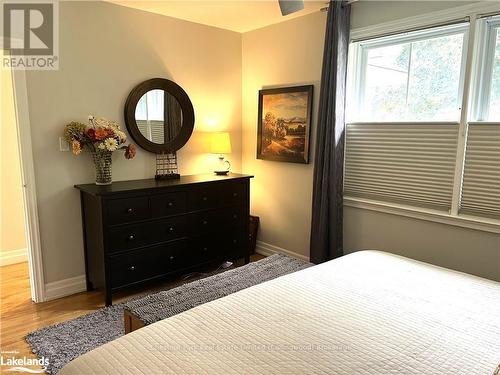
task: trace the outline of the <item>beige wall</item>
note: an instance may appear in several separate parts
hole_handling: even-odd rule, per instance
[[[314,146],[314,136],[311,140],[310,156],[311,161],[309,165],[256,160],[258,90],[267,88],[310,84],[314,84],[313,113],[313,130],[316,126],[317,115],[326,13],[316,13],[243,34],[242,50],[243,54],[243,113],[242,117],[243,133],[243,172],[255,175],[251,183],[251,208],[252,214],[259,216],[261,221],[259,240],[306,256],[309,256],[309,246]]]
[[[8,258],[14,250],[21,250],[16,253],[17,257],[26,252],[26,247],[22,190],[22,186],[19,151],[18,145],[16,120],[11,71],[8,69],[0,69],[0,75],[1,91],[0,95],[1,111],[0,142],[0,161],[1,165],[0,174],[0,260],[4,264],[3,256]],[[0,51],[1,57],[4,51]]]
[[[500,235],[476,230],[384,213],[350,207],[346,207],[344,211],[344,246],[347,253],[359,250],[370,249],[387,251],[441,266],[500,281]]]
[[[211,172],[212,156],[203,152],[202,131],[226,129],[231,132],[233,153],[230,157],[234,171],[241,170],[241,34],[170,18],[103,2],[60,2],[60,67],[58,71],[27,71],[28,95],[37,188],[45,281],[52,282],[84,274],[84,263],[79,195],[73,184],[93,182],[93,168],[88,155],[75,156],[59,151],[58,139],[66,123],[72,120],[85,121],[89,113],[123,122],[123,108],[128,93],[138,82],[155,77],[164,77],[175,81],[185,89],[193,102],[196,118],[195,133],[188,143],[179,153],[180,173],[185,174]],[[122,155],[115,155],[113,161],[113,180],[151,178],[154,174],[154,156],[141,150],[134,160],[126,161]]]
[[[243,37],[243,171],[257,176],[252,183],[252,212],[261,218],[261,230],[258,240],[305,256],[309,255],[312,182],[313,165],[299,165],[256,160],[257,91],[262,88],[313,83],[315,87],[315,107],[313,113],[313,135],[315,130],[325,23],[326,15],[318,13],[246,33]],[[344,245],[347,252],[370,248],[388,251],[489,278],[500,280],[500,235],[360,209],[345,207],[345,222]],[[351,22],[353,29],[378,23],[466,4],[466,2],[415,2],[374,1],[353,3]],[[312,147],[311,156],[315,155]]]
[[[47,283],[84,274],[81,224],[78,192],[73,188],[73,184],[93,182],[93,168],[87,155],[77,157],[58,151],[58,140],[65,122],[78,119],[83,120],[91,113],[123,122],[123,107],[127,94],[138,82],[153,77],[164,77],[176,81],[187,91],[193,102],[196,114],[195,134],[179,154],[181,174],[210,172],[213,159],[204,152],[203,131],[228,129],[231,133],[234,152],[230,159],[234,170],[255,175],[252,185],[252,213],[261,216],[260,240],[308,257],[309,246],[313,164],[305,165],[256,160],[257,93],[260,88],[291,85],[314,84],[313,135],[311,141],[311,161],[314,156],[314,140],[326,14],[319,12],[241,35],[236,33],[100,2],[60,2],[60,71],[28,72],[27,79],[43,252],[44,270]],[[375,248],[385,249],[490,277],[496,272],[492,264],[499,263],[494,235],[349,208],[346,212],[346,249]],[[382,2],[366,3],[353,4],[352,24],[356,27],[387,20],[391,17],[409,16],[457,4],[450,2]],[[135,160],[127,161],[117,154],[113,166],[114,180],[120,180],[151,177],[154,173],[154,156],[140,150]],[[412,234],[427,232],[462,238],[454,241],[424,241],[423,237]],[[411,243],[389,231],[396,220],[402,233],[407,233]]]
[[[439,11],[453,7],[461,6],[477,2],[475,1],[458,1],[454,0],[442,1],[429,0],[423,1],[396,1],[379,1],[375,0],[367,1],[361,1],[352,4],[351,28],[359,28],[408,17],[415,16],[435,11]]]
[[[491,233],[443,224],[356,208],[346,207],[344,211],[344,248],[347,253],[363,249],[375,249],[393,252],[408,257],[488,278],[500,280],[500,235]],[[351,21],[352,27],[364,27],[378,23],[458,6],[473,3],[452,1],[394,2],[388,1],[384,2],[375,1],[353,3]]]

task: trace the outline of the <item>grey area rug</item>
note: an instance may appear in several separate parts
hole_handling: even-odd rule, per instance
[[[167,290],[141,297],[122,303],[101,309],[78,318],[40,329],[30,333],[25,337],[36,356],[48,358],[49,364],[46,371],[50,374],[55,374],[66,364],[75,358],[108,342],[124,335],[124,325],[123,310],[127,309],[132,312],[144,322],[148,324],[167,318],[202,304],[225,296],[243,289],[311,266],[312,264],[280,254],[276,254],[244,266],[232,269]]]

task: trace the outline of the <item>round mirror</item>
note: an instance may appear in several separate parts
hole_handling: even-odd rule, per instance
[[[141,147],[151,152],[158,153],[172,153],[181,148],[188,140],[192,133],[194,125],[194,113],[192,104],[188,96],[182,88],[174,82],[164,79],[156,78],[141,83],[131,91],[125,105],[125,120],[127,128],[135,142]]]

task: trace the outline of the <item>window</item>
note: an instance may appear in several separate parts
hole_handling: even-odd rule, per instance
[[[476,85],[473,99],[475,100],[475,112],[473,115],[473,120],[480,121],[496,121],[500,122],[500,17],[491,17],[484,19],[478,21],[478,29],[479,39],[483,42],[476,46],[477,52],[478,68],[476,74]]]
[[[437,28],[367,41],[358,43],[355,47],[358,52],[357,74],[358,90],[354,121],[380,122],[385,121],[458,121],[460,115],[461,99],[461,90],[463,79],[462,63],[465,57],[467,25],[460,25]]]
[[[490,123],[472,123],[469,126],[461,199],[460,208],[461,213],[469,214],[500,219],[500,124]]]
[[[155,143],[164,143],[164,90],[155,89],[149,91],[140,98],[137,105],[135,115],[138,127],[142,134],[149,140]]]
[[[354,69],[354,104],[348,111],[356,121],[347,125],[346,144],[345,179],[344,191],[347,196],[378,200],[446,211],[451,211],[453,192],[453,186],[463,82],[463,62],[466,51],[465,44],[467,33],[467,24],[459,24],[356,43],[353,48],[357,57]]]
[[[475,35],[469,36],[469,23],[461,23],[351,43],[350,52],[347,110],[344,194],[348,198],[402,205],[408,209],[440,211],[458,218],[463,216],[500,220],[500,16],[476,19]],[[467,56],[467,48],[473,46],[473,58]],[[466,96],[469,103],[464,102],[464,90],[471,94]]]
[[[477,68],[475,74],[475,90],[472,98],[474,110],[472,116],[473,122],[468,123],[468,130],[465,154],[465,160],[461,194],[460,199],[460,213],[500,219],[500,16],[480,19],[477,24],[478,36],[477,40],[481,41],[476,48],[477,58]]]

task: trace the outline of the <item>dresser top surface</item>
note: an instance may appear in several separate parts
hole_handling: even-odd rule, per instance
[[[83,184],[75,185],[76,188],[86,193],[97,196],[102,195],[109,195],[117,193],[122,193],[154,189],[159,189],[167,187],[172,187],[195,184],[226,181],[246,179],[250,179],[254,176],[234,173],[230,173],[225,176],[221,176],[213,174],[185,175],[178,179],[164,180],[146,179],[122,181],[116,181],[109,185]]]

